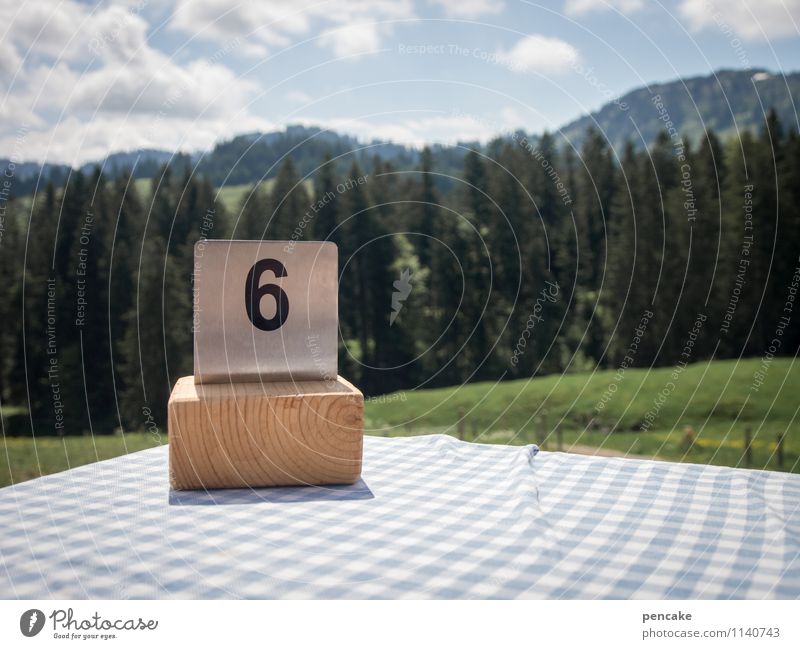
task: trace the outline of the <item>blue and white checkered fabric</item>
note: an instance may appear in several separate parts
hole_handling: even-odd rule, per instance
[[[633,598],[800,598],[800,476],[717,467],[539,452],[534,448],[466,444],[442,435],[401,439],[366,438],[363,481],[353,487],[321,487],[201,492],[170,492],[167,480],[167,448],[162,447],[79,468],[0,490],[0,598]]]

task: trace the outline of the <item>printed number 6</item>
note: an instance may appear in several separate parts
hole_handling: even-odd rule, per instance
[[[274,331],[281,327],[287,319],[289,310],[289,300],[282,288],[275,284],[258,285],[263,272],[270,271],[277,277],[286,277],[287,273],[283,264],[275,259],[262,259],[254,264],[248,273],[245,288],[245,303],[248,317],[255,327],[264,331]],[[260,307],[261,298],[265,295],[270,295],[274,297],[276,304],[276,314],[271,318],[266,318],[262,315]]]

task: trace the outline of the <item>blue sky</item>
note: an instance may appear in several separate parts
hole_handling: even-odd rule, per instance
[[[482,140],[517,127],[533,133],[555,128],[644,83],[705,74],[721,68],[765,68],[778,72],[800,71],[800,0],[675,0],[671,2],[563,0],[539,3],[516,0],[266,0],[237,3],[210,0],[79,2],[75,0],[0,0],[0,83],[2,87],[0,156],[75,164],[100,158],[108,152],[146,147],[195,151],[239,133],[280,128],[290,123],[318,124],[367,139],[380,138],[418,145],[433,141]]]

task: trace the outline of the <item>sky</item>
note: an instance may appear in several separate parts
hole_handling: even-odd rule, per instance
[[[118,0],[96,3],[73,0],[0,0],[0,157],[75,165],[100,159],[110,152],[149,148],[191,152],[205,150],[238,134],[281,129],[290,124],[318,125],[366,139],[389,140],[419,146],[427,142],[487,141],[494,135],[520,128],[532,133],[553,130],[632,89],[648,83],[707,74],[722,68],[760,68],[787,73],[800,70],[800,0],[556,0],[548,3],[519,0],[262,0],[240,3],[218,0]]]

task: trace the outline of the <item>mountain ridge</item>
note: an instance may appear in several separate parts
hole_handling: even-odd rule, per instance
[[[630,90],[593,111],[566,124],[554,132],[564,145],[579,148],[590,126],[602,130],[610,144],[618,150],[630,139],[638,148],[651,145],[669,118],[681,135],[696,143],[708,127],[723,139],[742,131],[760,131],[767,110],[774,108],[785,127],[798,129],[797,107],[800,103],[800,72],[778,73],[758,68],[744,70],[722,69],[710,74],[652,83]],[[382,140],[362,141],[357,136],[314,126],[291,124],[279,131],[241,134],[219,142],[209,151],[188,153],[149,148],[111,153],[102,160],[82,165],[80,170],[90,172],[99,166],[112,177],[130,169],[136,179],[154,177],[165,163],[180,169],[196,163],[197,171],[219,186],[245,184],[274,176],[279,162],[289,154],[303,175],[311,174],[326,154],[357,160],[368,170],[375,155],[394,163],[398,169],[412,168],[419,163],[420,149],[410,146]],[[63,182],[72,169],[67,165],[32,162],[15,163],[15,193],[21,195],[32,192],[40,181],[40,174],[54,182]],[[456,145],[430,144],[437,171],[459,174],[465,147]],[[491,142],[470,144],[486,149],[494,142],[509,139],[498,135]],[[659,112],[653,101],[658,96],[664,108]],[[12,161],[0,158],[0,166],[8,168]]]
[[[645,144],[650,146],[663,128],[663,121],[652,99],[660,95],[666,109],[666,113],[681,135],[696,143],[706,129],[712,130],[723,139],[742,131],[756,131],[762,127],[767,110],[774,108],[784,125],[797,127],[797,108],[800,103],[800,72],[775,73],[763,68],[745,70],[721,69],[710,75],[701,75],[648,84],[631,90],[608,102],[597,110],[576,119],[561,127],[558,131],[562,138],[574,145],[579,145],[590,125],[601,129],[610,143],[619,150],[629,138],[640,148],[642,144],[636,131],[640,132]],[[637,125],[631,133],[630,121]]]

